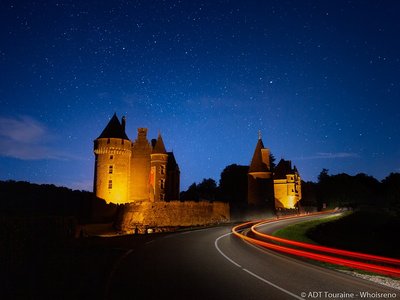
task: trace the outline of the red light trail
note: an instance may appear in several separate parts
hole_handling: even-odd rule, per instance
[[[268,220],[249,222],[238,225],[232,228],[233,234],[244,240],[257,245],[274,250],[285,253],[320,261],[353,268],[391,276],[400,277],[400,268],[382,265],[372,264],[368,261],[372,261],[395,265],[400,265],[400,260],[392,258],[384,257],[356,252],[309,244],[276,237],[256,231],[256,228],[265,224],[280,221],[275,219]],[[262,239],[267,239],[289,245],[326,253],[334,254],[333,255],[329,255],[311,252],[311,251],[295,249],[286,246],[278,245],[275,243],[250,237],[240,232],[248,228],[250,228],[253,233],[258,237]],[[280,219],[280,220],[299,217],[295,216]],[[335,256],[334,255],[346,256],[348,258],[343,258]],[[355,258],[360,259],[365,261],[360,261],[352,260]]]

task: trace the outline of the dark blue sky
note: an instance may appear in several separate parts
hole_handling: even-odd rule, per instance
[[[94,159],[92,142],[101,132],[114,112],[127,117],[127,135],[134,140],[137,127],[149,127],[149,139],[161,132],[168,150],[173,150],[181,169],[182,190],[190,184],[212,176],[217,181],[223,168],[232,163],[249,164],[257,140],[258,130],[262,131],[264,143],[276,157],[293,160],[304,180],[315,180],[322,168],[328,168],[331,174],[345,172],[351,174],[363,172],[382,180],[388,173],[400,171],[400,13],[400,1],[191,1],[1,1],[0,9],[0,179],[24,180],[41,183],[52,183],[80,189],[92,189]]]

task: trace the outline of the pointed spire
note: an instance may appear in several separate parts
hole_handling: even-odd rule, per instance
[[[115,112],[113,116],[107,125],[98,138],[119,138],[129,140],[125,132],[124,126],[122,125],[118,119],[118,118]]]
[[[165,154],[167,153],[165,147],[161,134],[159,132],[157,140],[153,149],[153,154]]]
[[[268,172],[268,168],[266,164],[263,162],[262,151],[260,150],[264,149],[264,146],[261,138],[259,138],[255,149],[251,163],[249,168],[249,172]]]
[[[262,135],[261,130],[258,130],[258,140],[261,140],[262,139]]]

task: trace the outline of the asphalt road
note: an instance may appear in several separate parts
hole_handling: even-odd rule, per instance
[[[264,299],[379,299],[386,299],[382,293],[390,293],[391,298],[400,299],[400,292],[390,288],[344,274],[340,272],[322,268],[313,264],[253,246],[235,237],[230,234],[231,225],[177,233],[164,236],[154,235],[154,239],[134,249],[127,251],[115,264],[105,289],[105,299],[112,299]],[[269,226],[274,230],[296,220],[287,220],[280,223],[273,223],[262,229],[269,232]]]

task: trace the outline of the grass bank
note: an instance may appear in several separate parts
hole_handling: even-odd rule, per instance
[[[366,209],[353,212],[347,212],[339,216],[329,217],[311,221],[304,222],[286,227],[273,233],[276,236],[293,240],[326,246],[340,249],[397,258],[400,257],[397,245],[397,239],[395,238],[400,230],[400,220],[397,218],[377,209],[374,210]],[[321,262],[314,262],[317,264],[329,268],[351,271],[355,271],[362,274],[375,274],[367,272]]]
[[[351,212],[347,212],[340,215],[330,216],[324,217],[320,219],[309,221],[307,221],[300,223],[288,226],[284,228],[274,232],[273,235],[279,237],[292,240],[314,244],[317,244],[317,242],[310,238],[307,233],[314,228],[324,223],[335,221],[351,214]]]

